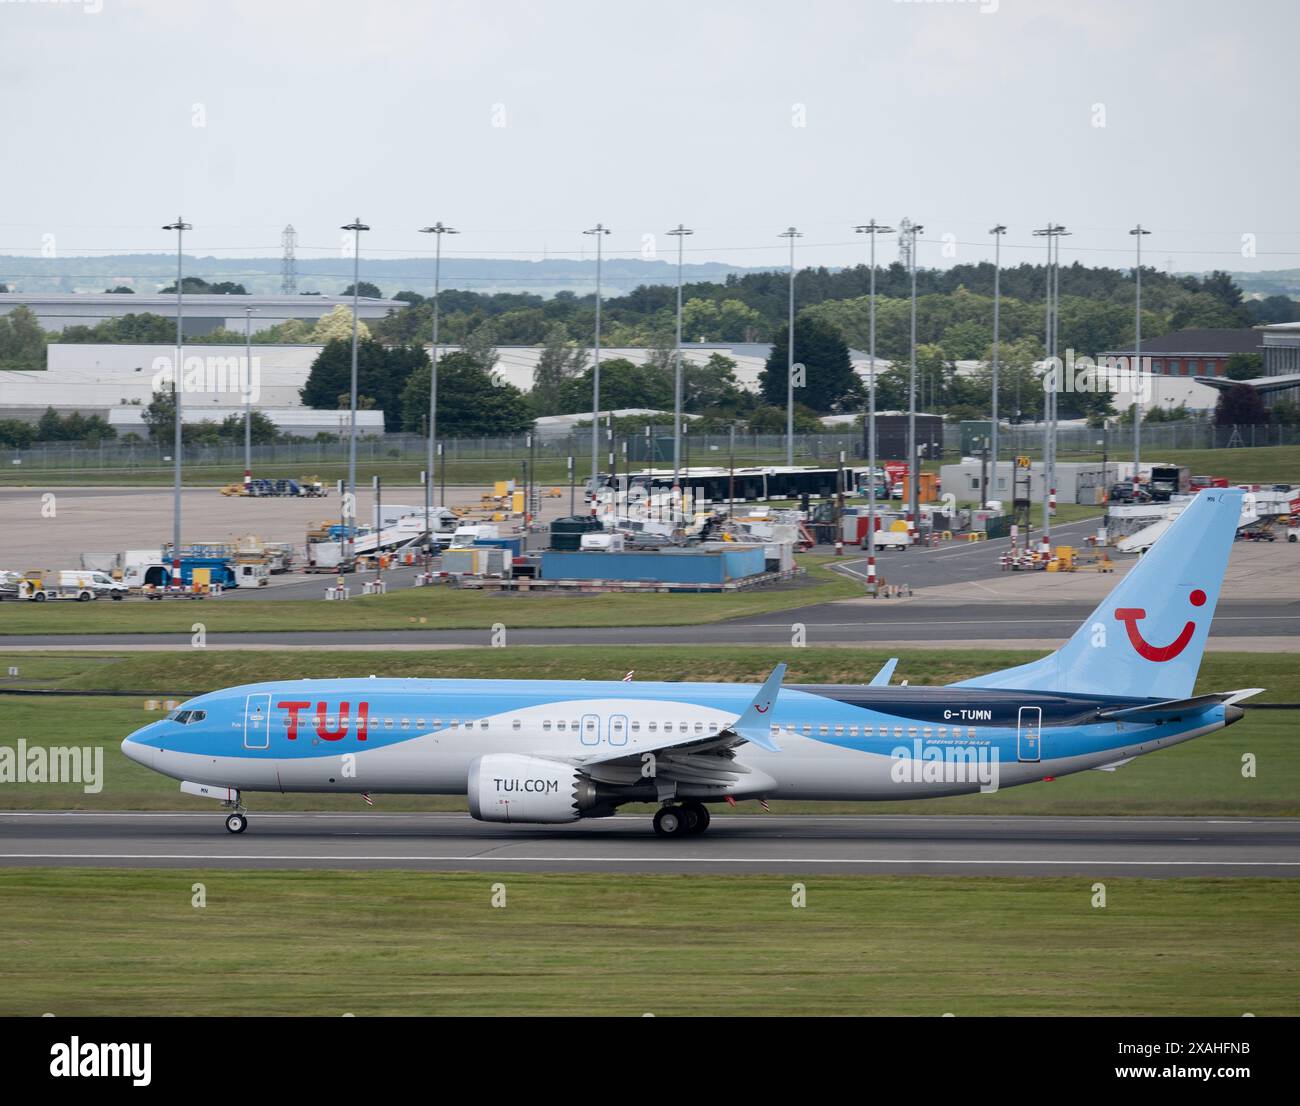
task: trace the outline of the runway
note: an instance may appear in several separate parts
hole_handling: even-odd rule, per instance
[[[690,627],[692,644],[790,645],[793,624],[802,624],[807,645],[961,642],[999,642],[1010,648],[1034,639],[1063,642],[1096,606],[1093,601],[1054,601],[1046,598],[1035,603],[988,600],[931,603],[920,599],[834,602]],[[422,629],[327,631],[208,632],[208,649],[248,647],[310,647],[410,649],[493,645],[493,631],[487,623],[481,628],[452,630]],[[1221,602],[1211,625],[1210,637],[1293,638],[1300,635],[1300,602],[1259,599]],[[682,643],[681,626],[640,627],[508,628],[509,645],[649,645]],[[192,648],[189,633],[127,633],[123,634],[20,634],[0,636],[0,651],[61,648],[129,650],[147,648]]]
[[[814,875],[934,875],[1190,877],[1300,877],[1300,820],[1217,818],[716,815],[707,835],[678,841],[654,837],[648,817],[630,815],[565,826],[513,826],[477,823],[464,814],[348,814],[250,813],[247,833],[227,834],[220,811],[157,813],[13,812],[0,814],[0,867],[56,866],[136,869],[167,868],[476,871]]]

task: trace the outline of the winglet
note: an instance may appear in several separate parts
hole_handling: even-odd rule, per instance
[[[780,747],[770,736],[769,712],[775,704],[786,669],[785,662],[777,664],[760,689],[755,697],[731,728],[747,741],[769,752],[780,752]]]
[[[872,679],[869,686],[887,686],[898,663],[899,658],[890,658]]]

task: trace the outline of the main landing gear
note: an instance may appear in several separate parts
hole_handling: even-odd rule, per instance
[[[702,834],[707,830],[711,819],[708,809],[704,804],[694,801],[687,801],[677,805],[668,805],[663,807],[655,814],[653,823],[656,834],[667,837],[678,837]]]

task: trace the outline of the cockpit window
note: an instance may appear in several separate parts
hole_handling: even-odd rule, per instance
[[[201,722],[206,719],[206,711],[200,710],[179,710],[171,712],[167,716],[167,720],[173,720],[179,724],[184,725]]]

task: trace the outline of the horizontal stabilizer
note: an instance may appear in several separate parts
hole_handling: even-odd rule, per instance
[[[1212,693],[1181,699],[1174,699],[1128,707],[1099,711],[1099,717],[1110,720],[1137,718],[1147,721],[1153,721],[1159,717],[1196,713],[1215,705],[1234,705],[1240,701],[1258,694],[1266,689],[1252,688],[1232,692]]]
[[[1137,719],[1152,720],[1157,716],[1194,713],[1222,703],[1227,699],[1229,693],[1213,693],[1181,699],[1173,699],[1127,707],[1099,711],[1099,717],[1109,720]]]

